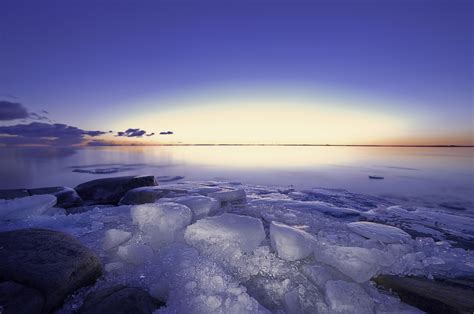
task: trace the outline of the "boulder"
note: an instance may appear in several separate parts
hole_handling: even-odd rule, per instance
[[[118,285],[89,293],[86,298],[78,313],[81,314],[101,314],[105,313],[124,314],[128,313],[141,314],[147,314],[151,313],[160,307],[165,306],[165,303],[151,297],[147,291],[136,287],[129,287],[122,285]]]
[[[433,280],[422,277],[402,277],[391,275],[381,275],[371,279],[378,285],[386,289],[397,293],[402,301],[429,313],[474,313],[474,278],[455,279],[445,278],[437,278]]]
[[[117,204],[120,200],[129,190],[146,186],[156,186],[157,184],[154,176],[125,176],[121,177],[117,177],[98,179],[79,184],[75,189],[81,198],[86,202],[90,204]]]
[[[138,205],[148,203],[153,203],[162,198],[168,198],[173,197],[182,196],[188,193],[188,190],[171,187],[161,186],[156,186],[152,187],[143,187],[137,188],[130,190],[124,195],[120,201],[120,205]]]
[[[0,283],[0,312],[3,314],[40,314],[44,304],[44,298],[38,290],[27,287],[12,281],[8,281]]]
[[[47,187],[43,188],[29,189],[28,191],[30,195],[35,195],[50,194],[56,196],[57,200],[56,207],[64,208],[65,209],[73,207],[81,206],[83,203],[83,201],[76,191],[74,189],[67,187]]]
[[[0,190],[0,199],[11,199],[20,198],[24,197],[29,196],[28,190],[24,189],[2,189],[4,190]]]
[[[62,305],[64,299],[78,288],[91,284],[100,276],[102,271],[99,258],[91,251],[70,235],[61,232],[43,229],[23,229],[0,233],[0,281],[13,281],[31,289],[38,290],[44,298],[42,313],[48,313]],[[14,298],[7,302],[15,302]]]

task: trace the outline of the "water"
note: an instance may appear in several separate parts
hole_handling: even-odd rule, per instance
[[[400,203],[409,203],[432,207],[440,207],[450,210],[471,211],[474,207],[474,148],[407,148],[385,147],[293,147],[217,146],[169,146],[165,147],[94,147],[77,149],[71,148],[0,148],[0,188],[28,188],[63,185],[72,187],[82,182],[98,178],[122,175],[143,174],[151,174],[159,176],[184,176],[186,180],[204,180],[237,181],[254,184],[286,186],[293,186],[299,189],[316,187],[339,188],[354,192],[386,197]],[[112,172],[104,174],[94,174],[74,171],[90,171],[96,169]],[[383,176],[384,180],[370,180],[368,175]]]

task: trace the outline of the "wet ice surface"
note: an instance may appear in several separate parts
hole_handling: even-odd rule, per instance
[[[25,201],[29,205],[36,202],[43,207],[32,216],[27,215],[19,219],[1,222],[0,230],[8,230],[29,227],[42,227],[68,232],[98,253],[104,265],[104,276],[94,286],[81,289],[68,299],[60,313],[71,313],[80,306],[85,295],[92,290],[121,283],[145,288],[155,297],[166,301],[167,307],[158,309],[157,313],[283,313],[417,313],[416,309],[402,303],[394,296],[377,289],[369,279],[379,274],[419,275],[427,277],[438,276],[474,276],[474,253],[459,247],[474,242],[474,218],[423,208],[400,206],[379,198],[352,193],[342,190],[315,189],[300,191],[286,188],[243,185],[236,182],[174,182],[168,186],[188,190],[189,196],[164,199],[156,203],[132,206],[98,207],[86,212],[67,216],[60,212],[52,215],[44,210],[44,200]]]

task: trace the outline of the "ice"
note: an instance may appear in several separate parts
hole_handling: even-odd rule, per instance
[[[245,252],[250,252],[257,248],[266,237],[261,220],[256,218],[226,213],[222,215],[207,218],[199,220],[195,223],[187,227],[185,234],[185,239],[188,244],[198,247],[205,246],[203,247],[216,245],[220,247],[226,247],[230,245],[235,245]]]
[[[57,314],[72,313],[87,293],[104,285],[121,284],[142,287],[167,304],[159,313],[257,313],[268,310],[274,313],[371,313],[418,313],[416,309],[409,307],[388,292],[383,292],[370,282],[371,277],[381,274],[408,275],[428,277],[470,277],[474,275],[474,252],[452,246],[451,235],[466,233],[462,236],[467,240],[472,234],[471,218],[457,218],[452,215],[415,208],[391,207],[373,197],[356,196],[346,191],[329,191],[318,189],[302,192],[295,191],[289,192],[282,188],[247,185],[234,185],[228,182],[183,182],[165,186],[185,192],[179,195],[166,195],[168,199],[136,206],[88,206],[87,211],[65,215],[50,206],[41,213],[15,220],[5,220],[0,223],[0,231],[31,227],[58,230],[72,234],[101,257],[104,266],[103,279],[75,294]],[[234,191],[239,189],[245,190],[247,203],[225,200],[223,208],[214,208],[212,204],[221,203],[201,194]],[[402,229],[418,236],[415,240],[407,237]],[[1,215],[6,214],[5,207],[0,206]],[[360,219],[372,222],[353,222]],[[305,256],[310,247],[310,256]]]
[[[28,218],[40,215],[45,214],[55,205],[57,200],[55,196],[46,194],[42,195],[36,195],[19,198],[8,200],[4,199],[0,199],[0,220],[16,220]],[[53,214],[57,213],[53,210]]]
[[[348,224],[349,229],[353,232],[369,239],[372,239],[380,241],[384,243],[402,243],[411,238],[409,234],[402,230],[398,228],[394,227],[371,222],[353,222]]]
[[[325,289],[326,282],[332,280],[341,280],[350,281],[350,279],[335,269],[329,266],[315,265],[303,265],[301,268],[302,273],[314,284],[321,289]]]
[[[199,195],[200,196],[184,196],[171,199],[173,202],[185,205],[191,209],[193,213],[193,221],[196,221],[216,212],[220,207],[220,202],[213,198]]]
[[[326,284],[326,301],[329,306],[331,313],[345,313],[349,314],[356,313],[362,313],[367,314],[374,313],[374,303],[368,294],[357,284],[339,280],[335,281],[328,281]]]
[[[125,261],[125,262],[136,265],[140,265],[152,259],[154,255],[153,251],[151,247],[145,244],[139,243],[134,243],[118,247],[117,255]]]
[[[247,294],[246,288],[242,286],[229,275],[218,264],[203,257],[193,248],[180,244],[172,244],[161,252],[157,268],[159,272],[156,277],[156,281],[151,290],[153,296],[166,300],[167,307],[159,309],[158,313],[262,313],[268,312],[261,307],[257,301]]]
[[[314,238],[306,232],[290,226],[276,222],[272,222],[270,226],[270,237],[272,246],[277,252],[279,257],[288,261],[296,261],[308,257],[312,253],[313,249]]]
[[[373,249],[369,249],[358,247],[345,247],[328,245],[318,247],[315,251],[314,256],[317,261],[334,267],[355,281],[361,283],[370,280],[381,268],[381,263],[385,265],[388,262],[383,259],[389,257],[379,250]]]
[[[165,203],[152,203],[133,206],[131,209],[131,213],[134,223],[139,225],[139,229],[148,237],[153,248],[157,249],[165,245],[181,239],[184,229],[192,222],[192,212],[190,208],[181,204],[169,202]]]
[[[208,196],[216,199],[222,202],[238,202],[245,201],[246,199],[246,195],[245,190],[241,189],[227,189],[225,190],[209,193]]]
[[[105,236],[103,245],[103,249],[105,250],[109,250],[114,248],[122,244],[127,241],[132,237],[131,233],[126,231],[115,229],[110,229],[105,232]]]

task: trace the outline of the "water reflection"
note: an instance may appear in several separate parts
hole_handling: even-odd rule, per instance
[[[430,202],[464,202],[462,206],[470,206],[474,199],[474,148],[413,148],[349,147],[307,147],[209,146],[167,147],[95,147],[78,149],[46,148],[48,149],[4,148],[0,150],[0,173],[1,179],[0,188],[28,188],[55,185],[74,186],[79,183],[101,177],[138,174],[152,174],[162,176],[172,176],[181,175],[190,180],[227,180],[266,185],[294,186],[298,188],[324,187],[335,188],[342,188],[357,192],[375,195],[389,195],[398,199],[417,197]],[[385,180],[369,180],[368,175],[384,176]],[[119,173],[107,170],[114,167],[119,169]],[[74,169],[85,169],[89,171],[72,172]]]

